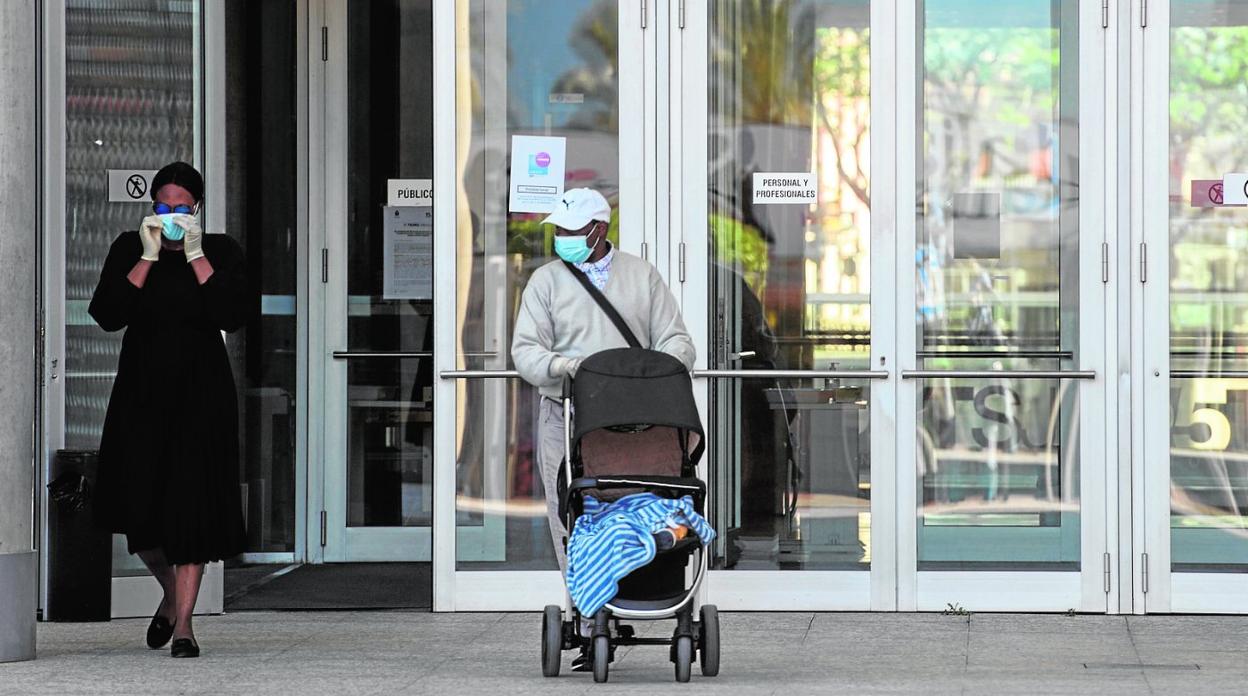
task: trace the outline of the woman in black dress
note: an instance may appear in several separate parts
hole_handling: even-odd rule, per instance
[[[165,592],[147,632],[147,643],[156,650],[173,638],[172,657],[196,657],[200,651],[192,631],[192,617],[205,563],[236,556],[245,546],[239,482],[238,401],[221,331],[234,332],[243,325],[250,305],[242,250],[229,235],[204,235],[196,219],[204,193],[203,177],[189,164],[174,162],[160,170],[151,183],[154,214],[144,218],[138,232],[125,232],[112,243],[88,312],[106,332],[126,329],[101,440],[96,509],[99,523],[126,536],[129,552],[139,555]]]

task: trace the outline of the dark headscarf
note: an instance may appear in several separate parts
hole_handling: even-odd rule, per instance
[[[154,202],[158,190],[168,184],[175,184],[187,190],[197,203],[202,202],[204,193],[204,181],[202,175],[191,165],[180,161],[176,161],[162,167],[155,176],[150,187],[151,196]]]

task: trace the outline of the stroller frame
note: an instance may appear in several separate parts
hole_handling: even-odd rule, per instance
[[[696,553],[698,557],[683,597],[677,603],[651,608],[629,606],[613,598],[591,617],[592,625],[589,637],[580,635],[581,616],[565,586],[564,606],[549,605],[545,608],[543,628],[543,674],[548,677],[558,676],[562,650],[586,650],[592,662],[595,682],[606,682],[616,646],[649,645],[670,645],[669,659],[674,665],[676,682],[689,682],[692,661],[698,660],[703,676],[717,676],[719,667],[719,625],[717,608],[713,605],[702,605],[695,621],[694,604],[708,569],[708,544],[699,538],[684,539],[666,553],[685,551],[696,545],[689,553]],[[572,506],[573,498],[590,489],[639,488],[669,492],[687,492],[704,510],[707,493],[706,484],[699,480],[694,485],[682,480],[640,476],[573,478],[573,436],[572,381],[565,378],[562,396],[564,446],[563,469],[564,480],[568,482],[561,505],[566,533],[562,540],[565,551],[577,516]],[[661,620],[676,618],[676,627],[670,639],[637,637],[633,627],[620,623],[620,619],[641,620]],[[615,635],[610,631],[614,622]]]

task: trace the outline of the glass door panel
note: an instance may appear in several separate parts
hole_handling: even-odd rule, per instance
[[[916,4],[916,225],[913,274],[914,369],[903,372],[915,391],[916,530],[914,535],[918,609],[935,609],[959,597],[968,608],[1105,607],[1085,604],[1080,575],[1085,557],[1084,509],[1091,501],[1083,467],[1088,434],[1080,427],[1084,385],[1096,376],[1083,347],[1092,343],[1080,308],[1095,280],[1087,276],[1088,254],[1100,259],[1101,231],[1085,227],[1080,192],[1082,123],[1080,56],[1082,48],[1080,6],[1074,0],[986,3],[963,0],[920,0]],[[1034,596],[1012,595],[1001,573],[1050,572]]]
[[[519,137],[551,138],[564,149],[564,189],[587,187],[601,191],[613,208],[608,238],[622,249],[638,255],[644,238],[642,124],[647,117],[642,108],[643,51],[636,4],[585,0],[458,0],[453,20],[460,41],[454,73],[455,123],[453,258],[447,257],[454,312],[453,360],[441,374],[454,408],[454,434],[444,439],[453,450],[454,498],[443,503],[453,507],[454,544],[455,556],[439,573],[454,573],[452,601],[456,609],[528,609],[559,600],[561,592],[538,458],[541,396],[513,372],[510,353],[514,323],[523,292],[533,271],[554,260],[552,226],[539,224],[547,214],[509,203],[512,149]],[[544,571],[515,578],[515,571]],[[622,118],[621,104],[629,104],[628,118]]]
[[[105,333],[86,312],[110,246],[122,231],[133,230],[150,211],[150,193],[137,202],[110,201],[107,188],[108,170],[154,171],[173,161],[191,162],[207,177],[202,156],[204,97],[200,82],[204,73],[199,48],[204,15],[200,2],[138,7],[119,0],[94,3],[62,3],[53,13],[63,17],[63,37],[52,37],[64,46],[64,103],[52,107],[64,113],[64,140],[64,230],[50,244],[50,253],[63,248],[63,256],[54,259],[49,280],[64,285],[48,289],[51,316],[63,317],[61,327],[48,329],[51,359],[48,410],[50,427],[49,460],[57,448],[97,450],[116,372],[124,332]],[[136,603],[146,607],[155,583],[126,580],[150,575],[139,557],[129,554],[124,535],[114,535],[112,561],[117,615],[130,615]],[[58,355],[57,333],[63,341],[64,355]],[[204,214],[224,216],[223,207]],[[216,199],[225,202],[224,192],[212,192]],[[122,601],[137,596],[138,603]]]
[[[1146,139],[1148,178],[1168,193],[1145,220],[1163,221],[1148,232],[1148,262],[1169,270],[1149,274],[1148,283],[1157,283],[1145,306],[1168,306],[1168,312],[1145,312],[1145,337],[1168,330],[1168,348],[1158,340],[1153,365],[1168,366],[1168,385],[1161,378],[1166,372],[1148,376],[1153,392],[1148,402],[1169,405],[1168,413],[1158,407],[1149,414],[1149,429],[1160,434],[1146,452],[1163,455],[1145,483],[1157,534],[1146,547],[1145,565],[1155,580],[1144,595],[1147,611],[1248,611],[1248,421],[1248,280],[1242,260],[1248,248],[1248,212],[1231,198],[1245,193],[1222,188],[1224,175],[1248,171],[1248,147],[1237,124],[1248,107],[1241,92],[1248,69],[1248,6],[1243,2],[1172,0],[1169,5],[1169,27],[1150,27],[1144,42],[1153,51],[1168,49],[1169,101],[1153,103],[1160,138]],[[1168,326],[1152,324],[1151,319],[1168,316]]]
[[[870,11],[868,2],[733,2],[709,4],[709,156],[707,160],[708,315],[712,318],[710,368],[724,370],[866,370],[870,356],[870,113]],[[717,494],[713,522],[721,532],[714,550],[712,568],[742,570],[869,569],[870,507],[869,385],[863,379],[758,377],[713,379],[711,386],[712,476]],[[812,197],[798,202],[758,197],[767,180],[801,176]]]
[[[709,597],[723,608],[870,608],[875,532],[881,501],[875,500],[879,458],[875,451],[885,435],[873,426],[885,403],[880,380],[889,376],[873,359],[892,332],[877,333],[872,310],[891,305],[891,288],[874,282],[889,254],[878,254],[879,226],[873,216],[873,192],[881,191],[874,176],[893,134],[872,131],[884,109],[872,85],[887,84],[872,58],[892,31],[883,15],[875,18],[867,0],[746,1],[689,4],[695,20],[683,33],[685,72],[704,65],[705,99],[695,99],[686,87],[683,161],[686,200],[698,199],[684,216],[682,238],[700,264],[684,288],[686,321],[701,339],[698,376],[707,390],[709,447],[705,467],[712,490],[711,521],[720,533],[713,547]]]
[[[345,144],[345,167],[329,180],[340,188],[345,207],[329,220],[328,235],[339,235],[332,245],[343,251],[328,274],[331,312],[325,325],[334,360],[329,366],[327,422],[326,508],[329,519],[324,559],[331,561],[431,561],[433,455],[433,210],[426,196],[433,178],[433,114],[427,91],[433,72],[431,0],[391,0],[375,2],[354,1],[341,10],[346,30],[345,94],[339,93],[343,132],[330,135]],[[399,196],[391,191],[396,188],[415,192],[415,197]]]

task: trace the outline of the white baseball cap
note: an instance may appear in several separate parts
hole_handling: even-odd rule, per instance
[[[565,191],[552,214],[545,218],[541,224],[552,224],[567,230],[579,230],[594,220],[610,223],[611,217],[611,208],[605,197],[595,190],[587,188],[578,188]]]

